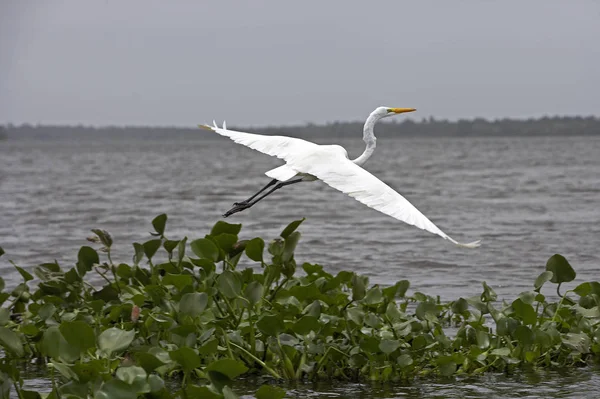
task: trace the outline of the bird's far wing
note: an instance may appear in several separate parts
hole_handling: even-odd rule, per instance
[[[321,157],[311,157],[300,165],[293,162],[291,166],[298,170],[315,176],[330,186],[352,197],[366,205],[406,223],[440,236],[459,246],[473,248],[480,246],[480,241],[463,244],[458,242],[443,232],[404,197],[366,170],[355,164],[340,153],[333,156]]]
[[[248,147],[258,151],[284,160],[289,163],[302,158],[305,154],[309,153],[319,147],[317,144],[304,140],[296,138],[281,136],[273,136],[254,134],[236,131],[227,129],[224,121],[222,129],[213,122],[214,126],[206,125],[198,125],[202,128],[214,131],[220,135],[228,137],[237,143]]]

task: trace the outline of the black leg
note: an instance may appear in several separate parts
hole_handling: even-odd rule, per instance
[[[250,200],[254,198],[261,192],[272,185],[272,182],[248,200],[241,203],[236,203],[233,208],[232,208],[223,215],[223,217],[227,217],[233,214],[244,210],[249,208],[277,190],[285,186],[301,182],[302,178],[291,180],[284,182],[280,182],[275,185],[271,190],[254,200],[250,202]]]
[[[266,185],[256,193],[247,199],[243,201],[234,203],[234,206],[247,204],[248,203],[257,196],[268,188],[278,183],[278,180],[274,179],[273,179]]]

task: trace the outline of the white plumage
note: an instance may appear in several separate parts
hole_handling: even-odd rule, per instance
[[[463,244],[456,241],[441,230],[398,192],[361,167],[374,150],[376,141],[373,132],[373,125],[381,118],[404,112],[414,111],[415,109],[378,107],[368,118],[364,130],[364,139],[367,144],[366,152],[355,160],[350,160],[345,149],[337,145],[320,145],[301,139],[282,136],[268,136],[228,130],[225,124],[220,129],[215,122],[213,126],[201,125],[201,127],[209,129],[238,143],[263,153],[280,158],[286,162],[286,164],[266,172],[267,176],[282,182],[288,181],[294,177],[299,176],[306,180],[318,179],[370,207],[408,224],[440,236],[461,247],[474,248],[480,246],[480,241]]]

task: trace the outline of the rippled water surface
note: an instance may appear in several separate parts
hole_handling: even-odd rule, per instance
[[[484,240],[481,249],[467,250],[370,209],[319,182],[299,184],[282,189],[252,209],[232,216],[228,221],[243,223],[242,236],[274,238],[289,221],[307,217],[300,230],[303,234],[296,260],[320,263],[333,272],[346,269],[369,275],[372,283],[389,284],[401,279],[410,279],[412,288],[449,299],[478,294],[484,279],[503,297],[509,297],[530,288],[535,277],[544,270],[545,262],[553,253],[563,253],[579,273],[573,284],[600,277],[600,137],[560,137],[508,138],[425,138],[379,139],[376,154],[364,167],[404,195],[443,230],[459,241]],[[116,243],[114,259],[129,262],[133,253],[131,242],[148,240],[152,217],[167,212],[169,237],[202,237],[234,201],[243,200],[269,180],[263,173],[281,162],[223,139],[115,139],[96,137],[45,140],[15,139],[0,141],[0,244],[7,254],[0,259],[0,271],[10,287],[20,280],[7,259],[26,268],[55,259],[66,266],[75,263],[77,251],[93,227],[111,231]],[[353,156],[361,154],[363,142],[358,139],[337,141]],[[483,390],[470,398],[487,396]]]

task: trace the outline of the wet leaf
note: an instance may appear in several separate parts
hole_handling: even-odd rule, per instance
[[[193,241],[190,244],[191,249],[195,255],[202,259],[207,259],[216,262],[219,258],[219,250],[213,241],[209,239],[205,238],[201,238]]]
[[[179,364],[183,370],[187,373],[201,366],[201,360],[199,356],[193,349],[187,347],[183,347],[176,350],[168,352],[171,359]]]
[[[134,356],[137,363],[148,373],[150,373],[159,367],[163,366],[165,363],[152,354],[147,352],[137,352]]]
[[[153,259],[152,258],[156,253],[160,247],[162,243],[162,239],[153,239],[155,240],[150,240],[144,243],[143,242],[143,247],[144,253],[149,260]]]
[[[59,328],[62,335],[64,337],[68,344],[75,348],[80,352],[83,352],[96,347],[96,337],[94,331],[90,325],[83,321],[74,321],[70,322],[62,322]]]
[[[280,333],[284,331],[284,326],[283,321],[281,317],[277,315],[272,315],[264,314],[258,321],[256,325],[260,331],[269,336],[276,336]]]
[[[383,339],[379,344],[379,348],[383,353],[388,354],[392,353],[393,352],[400,347],[400,342],[396,340]]]
[[[264,287],[260,282],[256,281],[251,281],[246,287],[244,292],[245,296],[248,300],[251,305],[255,305],[261,301],[264,291]]]
[[[219,292],[228,298],[235,298],[240,295],[241,291],[241,284],[240,280],[236,274],[232,271],[226,270],[218,277],[218,286]]]
[[[556,254],[548,259],[546,266],[546,270],[551,271],[553,275],[551,282],[556,284],[561,283],[573,281],[576,277],[576,273],[564,256]]]
[[[5,327],[0,327],[0,345],[8,352],[17,357],[21,357],[25,354],[22,342],[17,334],[11,330]]]
[[[231,359],[223,359],[210,363],[206,369],[208,371],[213,371],[218,372],[226,376],[231,379],[234,379],[240,375],[248,371],[248,368],[240,361],[235,360]]]
[[[152,220],[152,224],[158,236],[163,236],[167,220],[167,215],[165,214],[161,214],[157,216]]]
[[[181,314],[188,315],[193,317],[200,316],[204,311],[207,305],[208,301],[208,297],[206,293],[202,292],[202,293],[195,292],[193,293],[187,293],[182,296],[179,305],[179,310]]]
[[[546,282],[551,280],[553,278],[553,274],[552,272],[547,270],[539,275],[536,279],[534,283],[534,286],[535,290],[539,292],[542,287]]]
[[[115,327],[112,327],[102,332],[98,337],[98,347],[109,356],[113,353],[122,351],[128,348],[135,336],[135,330],[130,330],[126,331]]]
[[[299,226],[305,219],[306,218],[302,218],[302,219],[291,222],[282,232],[280,235],[283,239],[285,239],[296,230]]]
[[[254,261],[261,262],[263,261],[263,255],[265,243],[261,238],[254,238],[246,243],[245,252],[248,257],[249,258]]]
[[[222,221],[218,221],[211,230],[210,235],[215,236],[221,234],[225,234],[238,235],[241,230],[242,224],[232,224]]]
[[[271,385],[261,385],[259,389],[257,390],[256,395],[256,399],[282,399],[286,396],[286,391],[282,388],[277,386]]]

